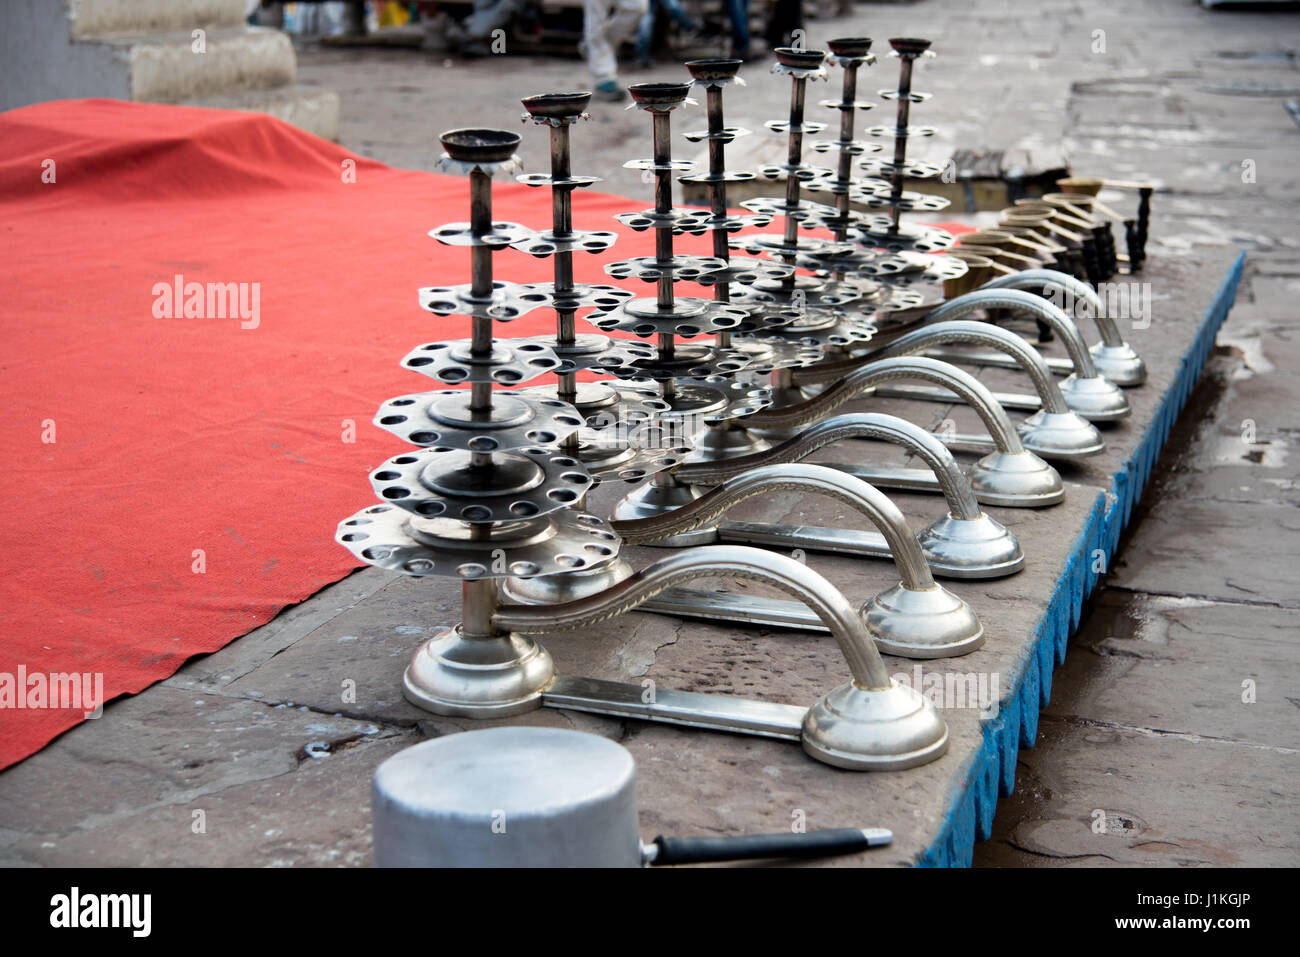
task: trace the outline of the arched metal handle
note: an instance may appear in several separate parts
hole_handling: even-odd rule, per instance
[[[1049,413],[1069,413],[1070,409],[1045,360],[1027,341],[1009,330],[984,322],[972,320],[950,320],[925,326],[899,338],[884,349],[881,354],[886,357],[899,356],[919,352],[943,343],[963,343],[987,346],[1010,355],[1029,377],[1041,401],[1043,410]]]
[[[951,451],[930,433],[916,424],[895,416],[879,413],[856,413],[836,416],[818,423],[800,434],[768,450],[721,461],[692,463],[679,467],[671,477],[682,484],[715,486],[758,468],[786,463],[798,462],[824,446],[848,438],[878,439],[898,445],[917,455],[934,474],[952,515],[962,519],[978,518],[980,514],[978,502]],[[1021,449],[1018,435],[1012,430],[1012,444]]]
[[[818,494],[842,502],[866,516],[883,535],[905,587],[915,590],[925,590],[935,584],[920,546],[902,514],[888,497],[863,480],[826,466],[794,463],[753,468],[734,476],[698,498],[667,513],[644,518],[611,521],[611,528],[628,544],[648,543],[672,537],[708,524],[737,504],[755,496],[783,491],[800,491]],[[967,486],[967,496],[977,518],[980,514],[978,504]]]
[[[1071,298],[1086,305],[1094,322],[1103,343],[1114,348],[1125,344],[1113,318],[1108,315],[1101,299],[1089,285],[1073,276],[1056,270],[1046,269],[1028,269],[986,282],[980,289],[993,289],[1042,290]]]
[[[863,690],[881,690],[891,688],[890,678],[872,638],[857,610],[829,581],[803,563],[777,553],[744,546],[720,545],[699,547],[675,553],[652,564],[598,595],[550,606],[510,606],[499,608],[493,615],[493,625],[502,630],[533,634],[585,628],[631,610],[670,588],[697,578],[726,575],[762,582],[788,593],[810,608],[832,633],[850,668],[855,686]],[[871,490],[897,512],[883,495]]]
[[[989,389],[968,373],[949,363],[928,357],[893,354],[887,349],[883,354],[892,357],[877,359],[858,366],[813,398],[793,406],[764,410],[745,419],[746,426],[752,428],[782,430],[796,428],[821,418],[830,411],[884,382],[912,379],[928,381],[947,388],[973,407],[992,436],[999,451],[1010,452],[1022,451],[1020,441],[1008,416]],[[795,384],[803,380],[794,373]]]
[[[1045,299],[1022,290],[984,287],[953,299],[936,308],[926,318],[926,325],[960,318],[980,309],[1006,309],[1028,313],[1047,325],[1060,337],[1078,378],[1096,378],[1097,372],[1085,342],[1076,325],[1063,311]]]

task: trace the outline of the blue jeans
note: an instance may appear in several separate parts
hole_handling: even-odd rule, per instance
[[[724,0],[724,6],[731,25],[731,31],[733,52],[742,57],[748,56],[750,47],[749,22],[749,0]]]
[[[657,9],[662,8],[665,13],[685,31],[692,32],[696,30],[696,25],[684,11],[676,0],[650,0],[648,7],[639,24],[636,36],[635,46],[638,59],[643,61],[649,60],[651,56]]]

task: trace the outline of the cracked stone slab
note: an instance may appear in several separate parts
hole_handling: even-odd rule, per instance
[[[1294,569],[1296,536],[1300,533],[1300,511],[1293,507],[1200,499],[1156,503],[1144,518],[1139,535],[1134,536],[1114,568],[1113,586],[1135,591],[1262,603],[1297,607]]]
[[[157,834],[145,844],[123,841],[123,822],[144,815],[183,816],[230,789],[293,775],[303,765],[356,743],[386,739],[395,732],[369,722],[258,702],[157,685],[138,695],[108,704],[101,719],[87,721],[66,733],[56,743],[6,771],[0,781],[0,835],[0,864],[108,863],[93,852],[80,859],[60,857],[59,849],[68,840],[85,849],[119,847],[118,853],[139,864],[146,846],[168,844],[176,835]]]
[[[1131,594],[1107,588],[1075,642],[1056,681],[1068,691],[1043,710],[1043,715],[1065,720],[1091,721],[1185,738],[1189,742],[1228,740],[1260,751],[1260,761],[1276,760],[1280,767],[1300,764],[1300,664],[1288,653],[1294,645],[1294,611],[1186,598]]]
[[[1195,742],[1119,729],[1086,727],[1044,715],[1038,748],[1022,753],[1018,793],[999,816],[992,841],[977,850],[982,866],[1081,866],[1174,867],[1295,866],[1300,848],[1294,824],[1300,803],[1276,764],[1260,761],[1257,754],[1232,742],[1208,741]]]

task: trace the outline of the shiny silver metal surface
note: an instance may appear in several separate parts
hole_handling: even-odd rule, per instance
[[[373,776],[371,794],[375,867],[639,867],[642,863],[636,795],[636,766],[625,748],[607,738],[565,729],[532,727],[499,727],[447,735],[409,747],[383,762]]]
[[[705,527],[716,530],[715,521],[730,508],[753,496],[782,491],[801,491],[839,500],[868,518],[879,530],[903,582],[869,601],[862,611],[872,636],[884,650],[910,657],[941,657],[970,652],[983,643],[983,628],[967,604],[934,582],[926,556],[900,511],[885,495],[864,482],[825,466],[792,463],[747,469],[672,512],[628,520],[615,520],[611,526],[627,544],[650,543]],[[943,564],[976,570],[1013,563],[1021,557],[1018,544],[1006,529],[982,514],[972,500],[968,505],[975,514],[970,529],[940,524],[926,532],[927,541]]]
[[[795,595],[818,615],[836,641],[854,677],[817,700],[803,722],[801,739],[806,753],[829,764],[859,770],[886,770],[912,766],[939,757],[947,746],[947,726],[929,701],[892,682],[867,629],[867,613],[859,617],[839,592],[812,569],[786,556],[738,546],[713,546],[671,556],[649,566],[600,596],[548,607],[501,607],[491,617],[497,629],[526,633],[578,629],[635,608],[671,587],[696,578],[727,575],[763,582]]]
[[[1145,381],[1147,372],[1143,360],[1123,338],[1113,318],[1109,316],[1101,299],[1090,285],[1063,272],[1049,269],[1029,269],[985,283],[985,288],[1035,289],[1057,295],[1061,300],[1074,304],[1076,319],[1081,311],[1095,322],[1101,341],[1089,348],[1098,372],[1120,387],[1132,387],[1140,385]]]
[[[1100,454],[1105,448],[1104,441],[1094,425],[1070,409],[1055,380],[1040,354],[1020,336],[989,323],[967,320],[948,320],[928,325],[903,335],[879,352],[882,357],[902,356],[927,351],[932,347],[948,343],[963,343],[988,346],[1012,356],[1030,379],[1041,402],[1041,410],[1016,427],[1024,447],[1042,457],[1068,459]],[[976,444],[983,450],[990,447],[982,441]]]
[[[799,404],[767,410],[748,420],[747,425],[787,431],[799,430],[860,394],[887,396],[912,387],[890,387],[888,383],[911,379],[936,383],[949,402],[954,396],[966,402],[978,414],[991,436],[985,446],[1000,454],[983,458],[969,472],[970,485],[980,503],[1016,507],[1041,507],[1062,501],[1065,492],[1059,473],[1026,447],[993,393],[967,373],[947,363],[930,358],[906,355],[916,343],[925,341],[907,335],[882,352],[887,357],[851,367],[851,371],[815,397]],[[1014,347],[1013,339],[1028,349],[1028,345],[1004,329],[988,334],[972,325],[972,332],[988,340],[998,339]],[[798,440],[806,445],[821,433],[816,427]],[[851,473],[870,480],[876,474],[853,466]],[[1095,428],[1079,419],[1084,428],[1096,435]],[[943,488],[942,483],[926,484],[926,489]],[[804,378],[805,372],[792,373],[796,380]],[[809,368],[807,375],[812,378],[818,370]],[[888,355],[901,343],[897,355]]]
[[[985,287],[952,300],[935,309],[927,319],[927,324],[956,319],[982,309],[1004,309],[1026,313],[1043,322],[1060,338],[1076,371],[1061,382],[1060,390],[1071,410],[1092,421],[1114,421],[1128,416],[1132,409],[1120,389],[1097,372],[1090,353],[1073,320],[1049,301],[1022,290]]]
[[[558,677],[543,695],[543,706],[636,719],[799,742],[808,708],[716,694],[705,694],[657,688],[653,696],[647,696],[641,683],[629,683],[563,675]]]

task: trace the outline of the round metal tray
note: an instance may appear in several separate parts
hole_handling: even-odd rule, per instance
[[[616,233],[608,231],[574,230],[564,236],[556,235],[552,229],[538,232],[511,244],[513,248],[542,259],[560,252],[585,252],[594,254],[602,252],[613,246],[618,238]]]
[[[451,385],[480,382],[489,382],[509,386],[517,385],[547,373],[559,371],[561,361],[550,348],[530,338],[514,339],[493,339],[490,356],[482,357],[472,356],[470,339],[444,341],[421,345],[402,359],[401,366]]]
[[[549,445],[559,441],[585,424],[576,409],[565,402],[532,394],[533,390],[494,392],[491,419],[475,421],[469,410],[470,390],[455,389],[410,394],[391,398],[382,404],[374,419],[375,424],[415,445],[471,452],[492,453]]]
[[[479,525],[530,519],[576,504],[593,482],[580,461],[552,448],[525,448],[497,454],[487,466],[476,467],[470,464],[470,453],[442,448],[427,448],[394,456],[369,475],[377,497],[416,515],[428,518],[445,517]]]
[[[415,576],[456,578],[467,580],[515,577],[526,578],[565,572],[598,565],[617,556],[621,541],[602,518],[567,508],[531,522],[516,521],[492,530],[487,537],[472,537],[471,526],[449,520],[422,520],[390,505],[378,505],[362,510],[339,524],[335,539],[363,561],[383,569]]]
[[[700,298],[683,298],[675,299],[672,312],[666,313],[658,309],[655,299],[637,299],[625,304],[594,321],[593,325],[602,330],[617,330],[631,333],[643,338],[659,334],[670,334],[685,338],[737,329],[746,318],[746,312],[729,304]]]
[[[689,281],[711,286],[713,273],[726,268],[726,261],[720,258],[677,254],[671,261],[664,262],[652,257],[641,257],[623,260],[607,264],[604,268],[607,274],[617,279],[635,278],[647,282],[655,282],[662,278],[671,278],[674,282]]]

